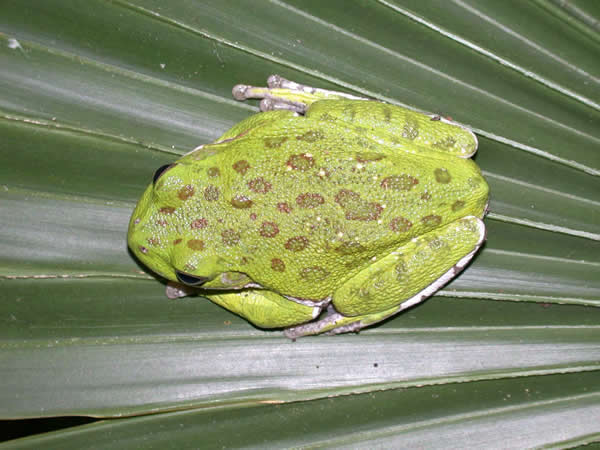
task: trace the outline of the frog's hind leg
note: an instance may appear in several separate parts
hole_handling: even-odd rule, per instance
[[[282,109],[294,111],[299,114],[304,114],[310,105],[318,100],[331,99],[367,100],[364,98],[340,92],[316,88],[300,84],[286,79],[278,75],[271,75],[267,81],[267,87],[258,87],[240,84],[234,86],[232,93],[235,99],[239,100],[254,99],[261,99],[260,106],[261,111],[266,111]]]
[[[291,300],[271,291],[256,289],[249,289],[235,292],[203,294],[213,302],[243,317],[257,326],[263,328],[282,328],[312,320],[319,316],[323,307],[328,303],[330,299],[320,302],[304,302]]]
[[[317,321],[287,329],[285,333],[287,337],[292,338],[326,332],[333,334],[357,331],[378,322],[422,301],[433,294],[463,270],[485,240],[485,224],[478,218],[470,216],[453,222],[413,239],[357,274],[338,289],[333,296],[333,305],[325,317]]]
[[[298,114],[318,117],[345,122],[348,127],[353,128],[378,143],[386,142],[389,146],[413,153],[417,150],[430,150],[444,154],[449,154],[462,158],[471,158],[478,148],[477,137],[471,130],[438,115],[426,114],[398,106],[340,92],[311,87],[287,80],[277,75],[271,75],[267,82],[268,87],[258,87],[240,84],[235,86],[232,92],[236,100],[261,99],[260,106],[261,111],[288,110]],[[326,102],[316,103],[321,100],[330,100]]]

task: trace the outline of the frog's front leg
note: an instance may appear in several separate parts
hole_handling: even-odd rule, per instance
[[[293,111],[300,114],[304,114],[310,105],[318,100],[333,99],[367,100],[364,98],[340,92],[316,88],[300,84],[286,79],[278,75],[270,75],[267,81],[267,87],[259,87],[240,84],[234,86],[232,93],[234,98],[240,101],[250,99],[261,99],[260,106],[261,112],[280,109]]]
[[[304,323],[312,320],[319,316],[323,308],[330,303],[330,298],[317,302],[288,299],[272,291],[257,289],[250,289],[224,292],[200,290],[191,286],[176,282],[168,282],[166,290],[167,298],[174,299],[197,294],[208,298],[215,303],[245,318],[257,326],[263,328],[283,328]]]
[[[331,307],[327,316],[317,321],[287,329],[285,333],[288,338],[296,338],[301,336],[328,332],[333,334],[358,331],[363,328],[378,322],[426,299],[457,275],[466,265],[477,251],[485,239],[485,224],[478,218],[471,216],[455,221],[409,241],[380,260],[375,262],[342,285],[333,295],[333,302],[334,311]]]
[[[319,316],[323,307],[328,304],[329,300],[318,302],[303,302],[291,300],[271,291],[255,289],[249,289],[236,292],[201,294],[215,303],[243,317],[257,326],[263,328],[282,328],[307,322],[312,320]]]

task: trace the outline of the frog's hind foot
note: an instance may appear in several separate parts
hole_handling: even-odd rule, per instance
[[[301,325],[288,328],[284,330],[284,335],[291,339],[296,339],[303,336],[314,335],[322,333],[330,335],[352,332],[358,332],[367,325],[363,324],[360,320],[355,317],[347,317],[339,313],[331,303],[327,309],[326,315],[321,319],[313,322],[309,322]]]
[[[270,88],[258,87],[248,85],[238,84],[232,90],[233,97],[237,100],[241,101],[249,99],[261,99],[259,106],[261,112],[276,110],[289,110],[302,115],[306,112],[308,105],[301,102],[278,97],[271,92]]]
[[[270,75],[267,81],[267,87],[259,87],[241,84],[234,86],[232,93],[234,98],[241,101],[249,99],[261,99],[260,106],[260,110],[264,112],[274,110],[290,110],[298,114],[303,115],[311,104],[318,100],[329,99],[347,99],[364,100],[364,98],[358,97],[340,92],[316,88],[300,84],[286,79],[278,75]]]

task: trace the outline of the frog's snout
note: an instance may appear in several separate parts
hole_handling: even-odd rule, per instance
[[[169,264],[165,259],[165,253],[161,245],[164,236],[157,232],[157,227],[153,227],[150,223],[154,209],[152,200],[153,190],[153,185],[150,185],[145,191],[133,212],[129,223],[127,241],[128,246],[137,259],[154,272],[166,278],[174,280],[174,276],[169,268]]]

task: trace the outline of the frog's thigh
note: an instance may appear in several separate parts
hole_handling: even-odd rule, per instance
[[[264,328],[281,328],[303,323],[314,319],[321,313],[321,306],[317,305],[311,306],[295,302],[270,291],[262,290],[245,290],[233,293],[214,294],[206,295],[213,302],[243,317],[257,326]]]
[[[413,152],[417,149],[421,152],[432,151],[442,155],[447,153],[463,158],[471,157],[476,151],[478,144],[476,136],[468,129],[439,116],[433,116],[416,112],[399,106],[373,101],[361,101],[342,99],[318,101],[311,105],[307,111],[305,116],[318,118],[324,120],[344,122],[348,127],[353,128],[359,134],[385,142],[392,148]]]
[[[319,321],[297,327],[286,331],[286,335],[293,337],[324,332],[339,333],[358,330],[382,320],[429,297],[461,271],[479,248],[485,237],[485,224],[473,215],[448,224],[441,228],[414,239],[373,264],[349,280],[334,293],[333,302],[336,312]]]

